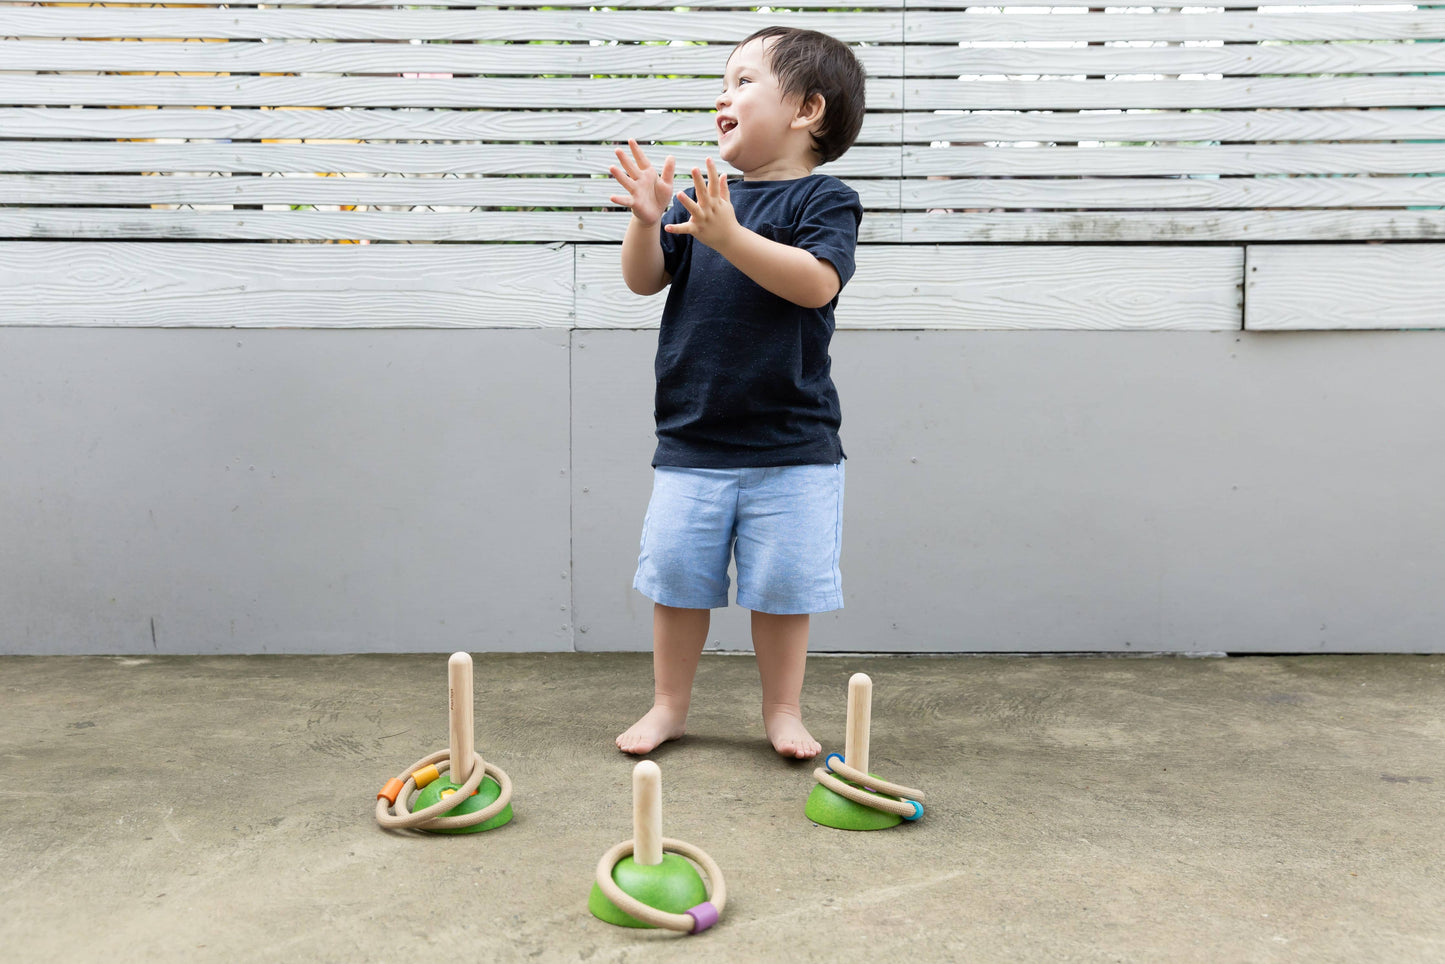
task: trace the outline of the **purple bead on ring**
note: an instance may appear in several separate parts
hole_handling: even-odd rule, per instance
[[[695,934],[703,931],[716,924],[719,918],[719,913],[716,907],[710,902],[705,901],[684,912],[694,920],[694,926],[691,933]]]

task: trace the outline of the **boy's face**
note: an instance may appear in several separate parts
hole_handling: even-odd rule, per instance
[[[772,38],[761,38],[734,49],[726,65],[723,91],[716,100],[717,114],[715,118],[720,156],[723,160],[745,173],[756,171],[781,160],[799,141],[791,126],[801,104],[799,95],[784,95],[766,57],[765,44]]]

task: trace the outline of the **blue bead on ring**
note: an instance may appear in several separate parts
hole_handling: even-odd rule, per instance
[[[912,804],[915,812],[910,816],[902,816],[905,821],[916,821],[922,818],[924,811],[922,804],[917,801],[910,800],[905,801]]]

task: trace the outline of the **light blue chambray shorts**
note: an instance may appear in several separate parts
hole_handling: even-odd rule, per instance
[[[654,488],[644,523],[634,588],[661,605],[709,610],[728,606],[729,560],[735,560],[737,575],[736,603],[741,607],[773,614],[812,614],[843,608],[840,563],[845,471],[842,463],[734,469],[702,469],[659,466],[654,471]]]

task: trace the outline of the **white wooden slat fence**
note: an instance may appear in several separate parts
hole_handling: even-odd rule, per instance
[[[608,206],[610,145],[632,135],[677,155],[684,171],[712,152],[710,110],[729,46],[764,23],[791,23],[828,31],[854,45],[869,72],[869,115],[857,147],[826,169],[855,185],[866,205],[859,273],[839,316],[843,327],[1280,328],[1300,325],[1297,310],[1275,318],[1245,295],[1313,285],[1299,258],[1273,257],[1256,245],[1339,245],[1343,265],[1360,242],[1401,242],[1380,284],[1351,286],[1308,323],[1317,327],[1440,327],[1431,272],[1445,219],[1445,6],[1376,2],[1343,5],[1166,2],[1118,7],[1062,6],[1035,0],[991,7],[961,0],[878,0],[854,9],[808,0],[775,11],[729,0],[513,3],[498,8],[457,0],[416,5],[341,0],[287,5],[0,3],[0,294],[4,324],[353,326],[411,324],[625,326],[655,324],[656,309],[608,278],[627,215]],[[404,280],[418,262],[438,277],[460,264],[495,281],[567,291],[567,312],[478,310],[413,289],[411,322],[390,311],[329,311],[311,296],[253,311],[274,272],[324,270],[334,302],[390,269]],[[103,267],[107,259],[166,277],[171,309],[117,304]],[[1171,311],[1155,298],[1120,299],[1119,290],[1155,291],[1162,263],[1197,291]],[[92,264],[100,272],[66,285],[65,265]],[[917,296],[918,311],[890,312],[894,298]],[[920,264],[933,276],[920,286],[907,281]],[[1059,285],[1078,310],[1057,311]],[[419,254],[403,245],[447,243]]]

